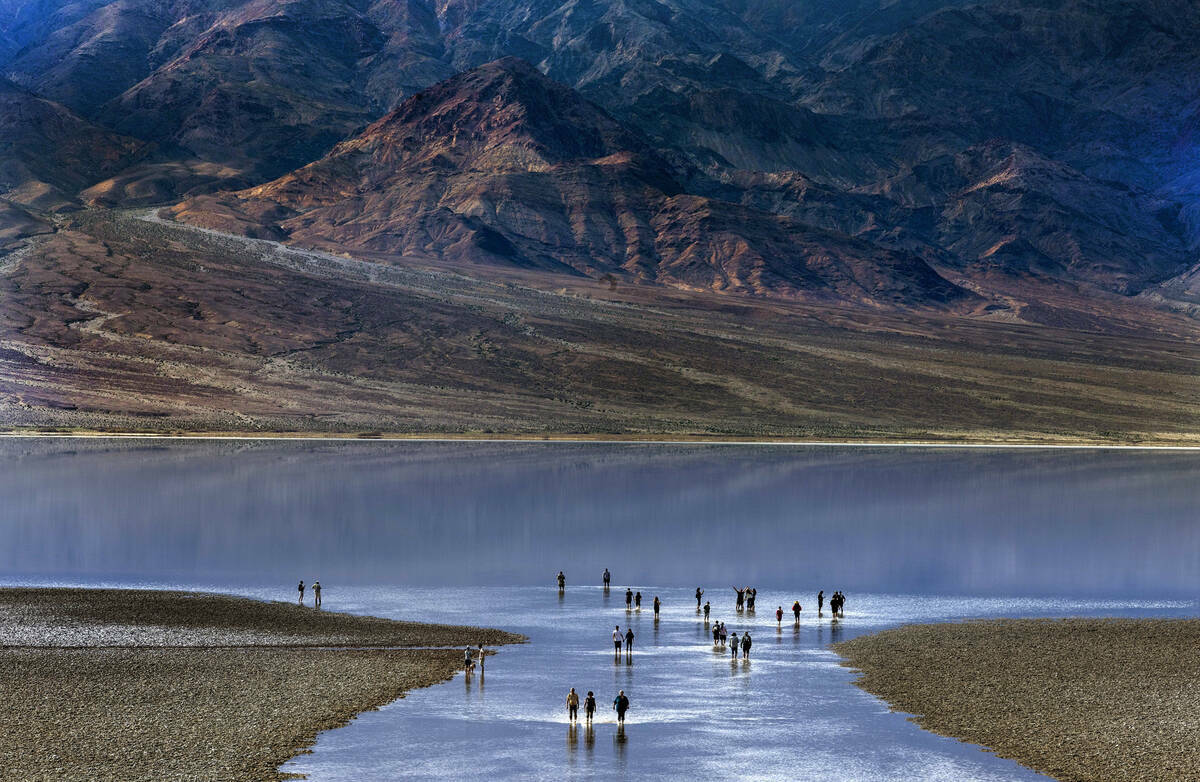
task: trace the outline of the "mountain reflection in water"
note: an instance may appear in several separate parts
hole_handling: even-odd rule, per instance
[[[1186,452],[592,444],[10,439],[0,443],[0,565],[10,577],[118,578],[265,583],[319,577],[325,584],[472,585],[549,584],[560,568],[572,583],[597,582],[605,566],[614,572],[614,584],[815,585],[852,591],[939,593],[1194,597],[1199,579],[1200,454]]]

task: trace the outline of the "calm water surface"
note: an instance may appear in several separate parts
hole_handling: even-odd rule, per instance
[[[479,675],[420,691],[320,738],[316,750],[285,767],[318,780],[429,778],[559,779],[576,777],[870,780],[1023,780],[1038,776],[975,747],[925,733],[850,684],[854,674],[838,665],[827,644],[900,623],[991,616],[1073,615],[1192,616],[1200,580],[1200,454],[1151,452],[450,443],[337,443],[0,440],[0,563],[8,583],[182,585],[290,600],[296,579],[321,579],[330,609],[406,618],[498,626],[526,633],[532,643],[502,649]],[[750,663],[732,662],[726,650],[714,650],[691,596],[697,584],[705,588],[716,618],[755,639]],[[570,686],[598,693],[601,718],[592,730],[568,728],[563,700]],[[815,592],[847,591],[847,618],[815,617]],[[632,626],[637,636],[632,663],[612,657],[612,625]],[[733,613],[733,583],[759,586],[758,615]],[[628,725],[619,734],[608,704],[622,687],[634,702]],[[775,625],[774,608],[797,599],[805,606],[800,624]],[[625,586],[641,589],[647,609],[627,615],[622,600]],[[606,566],[614,573],[611,596],[594,586]],[[559,568],[569,576],[565,596],[548,587]],[[648,607],[657,593],[666,606],[657,624]]]

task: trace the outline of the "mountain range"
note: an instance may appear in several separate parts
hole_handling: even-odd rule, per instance
[[[1191,334],[1200,311],[1200,81],[1200,7],[1189,0],[566,0],[0,0],[0,249],[14,249],[87,224],[101,211],[154,208],[158,220],[396,267],[441,269],[557,290],[573,279],[725,297],[730,302],[781,302],[1122,334]]]

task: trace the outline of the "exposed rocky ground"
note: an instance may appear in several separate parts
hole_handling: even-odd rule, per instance
[[[618,286],[567,275],[423,264],[400,266],[305,251],[143,219],[144,215],[95,210],[70,218],[0,278],[0,366],[1,418],[11,427],[237,431],[687,433],[715,436],[1007,438],[1176,441],[1194,435],[1200,402],[1187,318],[1128,308],[1115,296],[1104,321],[1112,336],[1089,331],[1098,316],[1061,306],[1058,327],[731,298],[654,286]]]
[[[834,645],[848,665],[864,672],[858,684],[901,711],[910,712],[923,728],[982,745],[1064,782],[1179,782],[1196,779],[1200,756],[1193,738],[1200,726],[1195,707],[1200,697],[1200,620],[1069,619],[1065,620],[1004,620],[908,626]]]
[[[282,779],[277,767],[316,739],[316,732],[346,724],[357,712],[387,704],[409,689],[447,680],[461,665],[461,649],[410,650],[374,647],[513,643],[522,637],[494,630],[417,624],[336,614],[292,605],[205,594],[119,590],[0,589],[4,613],[0,671],[0,762],[8,778],[30,780],[157,780],[177,778],[220,781]]]

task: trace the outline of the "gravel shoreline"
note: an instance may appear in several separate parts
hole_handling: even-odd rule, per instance
[[[1168,782],[1200,779],[1200,663],[1200,620],[1064,619],[978,621],[906,626],[834,645],[846,665],[863,672],[857,685],[887,701],[896,710],[909,712],[924,729],[978,744],[1064,782]]]
[[[346,724],[355,714],[387,704],[411,689],[450,679],[461,666],[463,645],[520,643],[524,637],[496,630],[402,622],[332,613],[286,603],[269,603],[222,595],[142,590],[0,589],[0,765],[7,780],[281,780],[279,766],[314,743],[318,732]]]

